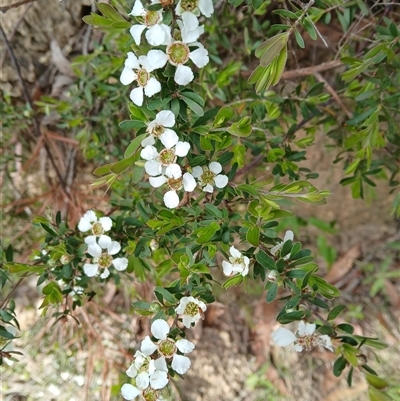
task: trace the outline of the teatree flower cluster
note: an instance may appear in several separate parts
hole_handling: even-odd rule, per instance
[[[84,241],[88,246],[87,253],[93,258],[91,263],[85,263],[83,267],[84,273],[89,277],[96,276],[99,270],[102,270],[99,278],[106,279],[110,274],[109,268],[112,266],[119,271],[124,271],[128,265],[128,259],[124,257],[120,258],[113,258],[113,256],[119,253],[121,249],[121,245],[117,241],[113,241],[108,235],[104,235],[104,233],[111,230],[112,226],[112,220],[108,217],[102,217],[98,219],[95,213],[90,210],[81,218],[78,224],[78,230],[85,233],[89,232],[92,234],[85,237]]]

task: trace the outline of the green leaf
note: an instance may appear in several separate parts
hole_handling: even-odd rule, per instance
[[[289,37],[289,33],[280,33],[268,39],[264,42],[256,49],[255,54],[256,57],[259,58],[263,57],[266,53],[270,53],[272,57],[271,56],[271,61],[280,51],[287,42]],[[263,65],[265,66],[270,63]]]
[[[93,175],[100,176],[104,176],[102,175],[109,174],[110,172],[110,168],[112,164],[111,162],[110,164],[108,164],[101,166],[97,168],[93,171]]]
[[[305,44],[304,40],[301,35],[296,29],[295,31],[295,35],[296,41],[300,48],[304,49],[305,48]]]
[[[285,313],[279,316],[278,318],[278,322],[282,324],[287,324],[292,322],[301,320],[304,316],[305,312],[303,311],[292,311],[294,312]]]
[[[13,260],[13,249],[12,245],[9,245],[5,253],[7,263],[8,262],[12,262]]]
[[[141,145],[142,140],[146,137],[146,134],[143,134],[138,136],[133,140],[131,142],[126,149],[124,154],[124,158],[128,158],[133,155],[136,151]]]
[[[112,6],[106,3],[97,3],[97,6],[100,11],[103,15],[109,19],[114,21],[127,22]]]
[[[346,323],[342,323],[337,326],[338,329],[343,331],[349,334],[352,334],[354,331],[354,327],[351,325]]]
[[[115,174],[119,174],[121,173],[128,168],[134,163],[135,159],[135,155],[133,155],[129,157],[117,162],[112,164],[109,170]]]
[[[181,95],[190,99],[202,107],[204,107],[205,103],[205,102],[204,98],[199,95],[198,94],[191,91],[183,91],[182,90]]]
[[[346,359],[342,356],[340,356],[335,362],[333,368],[333,372],[336,377],[339,377],[342,373],[346,366]]]
[[[317,34],[314,24],[309,17],[305,17],[303,21],[303,25],[308,33],[312,40],[317,40],[318,37]]]
[[[333,320],[338,316],[339,316],[344,309],[346,309],[346,307],[342,305],[336,305],[329,313],[327,318],[328,322],[329,320]]]
[[[225,122],[231,119],[235,114],[232,108],[225,106],[220,109],[215,117],[214,121],[212,125],[214,127],[218,127],[222,125]]]
[[[368,373],[365,375],[367,382],[372,386],[377,389],[380,390],[387,388],[389,385],[389,383],[385,380],[381,378],[378,376]]]
[[[311,275],[309,279],[309,280],[308,284],[312,287],[315,285],[319,286],[318,287],[318,292],[323,296],[326,298],[331,299],[335,297],[339,297],[341,294],[339,290],[334,286],[328,283],[320,277],[319,276]]]
[[[370,401],[394,401],[394,399],[388,395],[381,391],[375,388],[370,386],[368,390],[369,398],[370,396]]]
[[[245,192],[251,195],[258,197],[259,195],[258,191],[254,189],[251,185],[245,184],[240,184],[235,188],[243,192]]]
[[[202,107],[197,103],[188,97],[182,94],[181,93],[181,97],[182,99],[193,112],[200,117],[204,115],[204,112]]]
[[[146,127],[146,123],[142,121],[138,120],[126,120],[119,123],[119,127],[124,131],[132,130],[135,129],[139,129],[145,127]]]
[[[258,263],[260,263],[263,267],[268,269],[271,270],[276,270],[276,265],[274,260],[270,257],[263,251],[259,251],[256,255],[256,259]]]
[[[91,15],[84,16],[82,19],[86,24],[91,25],[102,27],[110,27],[112,23],[112,21],[99,15],[95,13],[91,13]]]
[[[234,286],[237,286],[243,283],[244,279],[244,278],[242,275],[238,274],[226,280],[222,285],[222,286],[224,289],[228,289]]]
[[[269,303],[273,301],[276,297],[278,290],[279,287],[278,287],[277,283],[273,282],[269,288],[267,292],[266,298],[266,302]]]
[[[246,239],[250,244],[254,246],[258,246],[259,244],[260,234],[260,230],[258,226],[253,226],[248,230],[246,235]]]
[[[154,292],[157,298],[160,302],[164,304],[164,299],[167,303],[171,304],[175,304],[177,302],[174,296],[168,291],[164,288],[160,287],[156,287],[154,290]]]
[[[250,117],[246,116],[237,122],[234,123],[226,130],[230,133],[235,136],[243,137],[247,137],[251,134],[252,130],[251,121]]]

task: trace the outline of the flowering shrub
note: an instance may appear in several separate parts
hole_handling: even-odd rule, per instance
[[[103,16],[95,14],[85,18],[86,23],[110,29],[129,31],[131,37],[126,49],[126,60],[121,53],[120,83],[130,89],[130,120],[121,122],[121,127],[130,132],[131,140],[122,159],[96,168],[94,186],[111,185],[123,174],[129,174],[137,192],[134,199],[119,203],[119,212],[106,217],[94,210],[87,211],[74,229],[58,213],[54,222],[42,217],[33,220],[47,232],[42,252],[37,252],[33,266],[12,262],[12,247],[7,256],[7,270],[12,273],[34,273],[39,275],[44,298],[40,308],[47,309],[61,304],[64,297],[75,294],[73,308],[81,307],[94,281],[107,282],[126,274],[145,279],[148,271],[162,266],[163,274],[154,290],[155,302],[134,301],[133,306],[137,313],[151,318],[151,336],[146,336],[127,371],[130,381],[121,387],[123,399],[162,400],[162,392],[172,377],[185,375],[191,365],[189,355],[196,347],[185,338],[185,329],[191,329],[215,299],[213,283],[224,274],[228,278],[222,285],[225,290],[255,279],[263,282],[267,302],[275,301],[281,288],[289,295],[284,298],[276,320],[282,325],[299,322],[296,333],[280,326],[271,336],[278,346],[289,346],[298,352],[309,351],[320,345],[336,355],[333,372],[337,377],[349,366],[348,382],[355,367],[377,377],[372,368],[358,357],[364,347],[384,348],[380,340],[355,335],[353,326],[336,320],[346,307],[335,303],[341,292],[321,277],[312,255],[288,230],[281,240],[276,229],[278,220],[292,215],[279,204],[284,198],[317,205],[325,204],[329,192],[315,188],[294,162],[304,156],[287,145],[287,154],[277,146],[282,138],[265,146],[266,127],[253,126],[253,111],[267,121],[275,108],[269,88],[279,82],[286,63],[288,41],[292,33],[301,48],[303,43],[300,26],[314,38],[317,8],[312,8],[314,1],[300,6],[293,12],[281,10],[281,15],[291,23],[279,28],[284,31],[262,42],[255,51],[260,63],[248,80],[261,95],[250,99],[252,106],[244,117],[229,106],[209,108],[200,92],[202,69],[207,68],[211,57],[202,40],[214,8],[212,0],[151,1],[149,5],[136,0],[131,11],[125,14],[104,3],[97,5]],[[245,178],[247,159],[251,158],[271,164],[279,159],[270,176],[262,176],[253,181]],[[361,146],[357,153],[356,164],[352,163],[345,171],[354,173],[371,155]],[[363,120],[366,130],[380,119],[376,114],[374,121]],[[387,39],[385,54],[398,43]],[[286,133],[289,140],[296,127],[294,121]],[[367,141],[366,137],[353,138],[353,145]],[[366,377],[373,392],[382,390]],[[354,67],[348,79],[362,72]],[[324,104],[326,97],[314,99],[315,104]],[[4,337],[11,340],[14,336],[3,331]],[[64,316],[67,311],[57,311],[55,315]],[[240,5],[240,0],[229,3]]]

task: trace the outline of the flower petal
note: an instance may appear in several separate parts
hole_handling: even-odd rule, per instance
[[[231,276],[233,272],[233,265],[230,263],[226,261],[224,261],[222,262],[223,272],[225,276]]]
[[[187,155],[190,149],[190,144],[187,142],[183,142],[179,141],[176,145],[175,150],[175,154],[180,157],[183,157]]]
[[[212,185],[208,184],[203,188],[204,193],[205,192],[212,193],[214,192],[214,189]]]
[[[293,241],[294,237],[294,235],[293,231],[289,230],[287,231],[286,231],[283,242],[285,242],[289,240]]]
[[[128,265],[128,259],[126,258],[117,258],[113,260],[113,266],[114,266],[116,270],[121,271],[127,270],[126,269]]]
[[[168,178],[179,179],[182,175],[181,167],[177,164],[172,164],[168,166],[165,171],[165,174]]]
[[[156,370],[150,377],[150,386],[154,389],[158,390],[164,388],[168,383],[168,377],[167,372],[159,370]]]
[[[104,230],[105,231],[109,231],[112,227],[112,222],[111,218],[107,217],[101,217],[99,220]]]
[[[143,339],[141,343],[141,352],[146,355],[152,355],[157,349],[158,348],[156,344],[153,343],[149,336],[147,336]]]
[[[135,24],[137,25],[133,25],[130,29],[130,33],[134,40],[136,44],[136,45],[140,45],[141,41],[141,35],[146,28],[146,25]]]
[[[150,160],[145,163],[145,167],[146,173],[150,175],[151,176],[156,176],[160,175],[162,171],[162,167],[161,163],[155,160]]]
[[[175,116],[171,111],[167,110],[162,110],[164,111],[160,111],[156,116],[155,121],[158,125],[162,125],[164,127],[168,127],[170,128],[174,126],[175,124]]]
[[[98,238],[94,235],[89,236],[85,237],[84,242],[88,245],[95,243],[96,243],[96,238]]]
[[[101,274],[100,277],[102,279],[106,279],[110,274],[110,272],[106,267]]]
[[[163,51],[159,50],[151,50],[147,53],[147,57],[148,63],[152,70],[158,69],[164,67],[168,60],[167,56]]]
[[[173,209],[177,207],[179,204],[179,197],[176,192],[177,191],[172,190],[167,192],[166,192],[163,198],[165,206],[169,208],[169,209]]]
[[[149,385],[150,381],[149,374],[147,371],[143,371],[138,374],[136,378],[136,384],[138,388],[138,389],[142,390],[146,389]]]
[[[121,245],[116,241],[112,241],[107,248],[109,256],[110,255],[114,255],[118,253],[121,249]]]
[[[80,219],[78,226],[79,231],[84,232],[85,232],[91,229],[93,224],[92,223],[89,219],[85,217],[86,215]],[[96,219],[95,222],[97,219],[96,217]]]
[[[333,352],[335,350],[333,350],[331,338],[327,335],[320,335],[318,341],[318,343],[328,349]]]
[[[151,328],[151,332],[153,336],[160,340],[165,340],[170,330],[170,327],[166,321],[162,319],[156,319],[152,324]]]
[[[213,14],[214,10],[213,4],[212,0],[199,0],[198,5],[199,8],[201,12],[204,16],[208,18],[212,16],[210,15]]]
[[[128,15],[137,16],[142,16],[146,12],[140,0],[136,0],[134,4],[133,8],[130,14]]]
[[[161,187],[161,186],[167,182],[167,178],[165,176],[161,175],[162,176],[153,177],[149,177],[149,181],[151,186],[155,188]]]
[[[187,372],[191,365],[191,362],[189,358],[185,356],[175,354],[173,358],[171,366],[173,370],[177,372],[179,374],[183,374]]]
[[[222,188],[226,187],[226,186],[228,183],[228,177],[225,175],[217,175],[214,179],[215,185],[216,187],[221,189]]]
[[[195,179],[194,179],[193,175],[189,173],[185,173],[183,176],[182,180],[184,188],[186,192],[191,192],[195,189],[197,184]]]
[[[132,69],[136,69],[140,68],[139,60],[133,52],[128,52],[127,54],[127,58],[124,63],[125,67],[131,68]]]
[[[102,253],[102,249],[101,248],[97,243],[94,243],[89,245],[87,251],[91,256],[96,257],[100,257]]]
[[[218,162],[212,162],[209,164],[209,168],[214,174],[218,174],[222,171],[222,167],[220,163]]]
[[[128,85],[132,83],[133,81],[137,79],[137,75],[132,69],[128,67],[124,67],[120,77],[120,82],[124,85]]]
[[[157,150],[154,146],[150,145],[147,145],[146,147],[141,150],[140,156],[145,160],[150,161],[148,160],[153,160],[157,158],[159,154],[158,154]]]
[[[84,264],[83,269],[86,276],[91,277],[95,276],[97,273],[99,268],[98,264]]]
[[[101,235],[99,239],[99,245],[102,249],[106,249],[111,245],[112,241],[110,237],[105,235]]]
[[[132,363],[128,370],[127,369],[126,373],[129,377],[134,378],[137,376],[138,372],[137,367],[136,369],[135,363]]]
[[[143,88],[141,87],[137,87],[130,92],[130,98],[133,103],[140,107],[141,106],[143,105],[143,96],[144,98],[143,92]]]
[[[155,144],[155,139],[153,135],[150,135],[144,139],[143,140],[141,143],[142,148],[143,147],[150,146]]]
[[[161,371],[168,372],[168,369],[167,364],[165,358],[166,357],[161,357],[155,360],[154,361],[154,365],[156,370]]]
[[[230,253],[232,257],[236,258],[240,258],[242,257],[242,253],[233,246],[231,246],[229,250]]]
[[[190,52],[189,57],[198,68],[202,68],[208,64],[209,60],[208,51],[203,47],[197,49],[192,52]]]
[[[299,324],[298,328],[298,332],[299,336],[310,335],[311,335],[315,332],[316,328],[316,324],[312,324],[304,322],[305,321],[300,321]]]
[[[192,169],[192,173],[193,177],[198,178],[202,176],[203,172],[203,171],[202,167],[198,166],[197,166]]]
[[[121,388],[121,393],[124,399],[130,401],[135,399],[141,392],[140,390],[130,384],[126,383]]]
[[[187,354],[193,351],[195,347],[195,344],[185,339],[181,339],[176,342],[176,346],[180,352]]]
[[[165,42],[165,32],[162,27],[158,24],[157,24],[148,29],[145,35],[147,40],[150,45],[154,46],[158,46]]]
[[[175,74],[174,78],[175,82],[179,85],[186,85],[191,82],[194,78],[194,75],[190,67],[182,65],[178,65]]]
[[[169,130],[162,133],[159,138],[162,143],[167,149],[171,149],[173,147],[178,143],[179,139],[178,135],[172,130]]]
[[[279,327],[278,329],[274,331],[271,335],[273,341],[276,345],[284,347],[289,345],[295,342],[297,338],[296,337],[291,331],[282,327]]]
[[[146,96],[151,97],[155,94],[161,91],[161,85],[159,81],[153,77],[151,77],[147,83],[147,84],[144,89]]]

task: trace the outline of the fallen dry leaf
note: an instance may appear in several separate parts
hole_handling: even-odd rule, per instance
[[[336,283],[338,281],[346,275],[347,275],[353,266],[355,260],[357,260],[361,255],[361,248],[360,243],[356,243],[358,244],[353,245],[349,250],[334,263],[328,273],[325,277],[325,280],[332,284]]]

